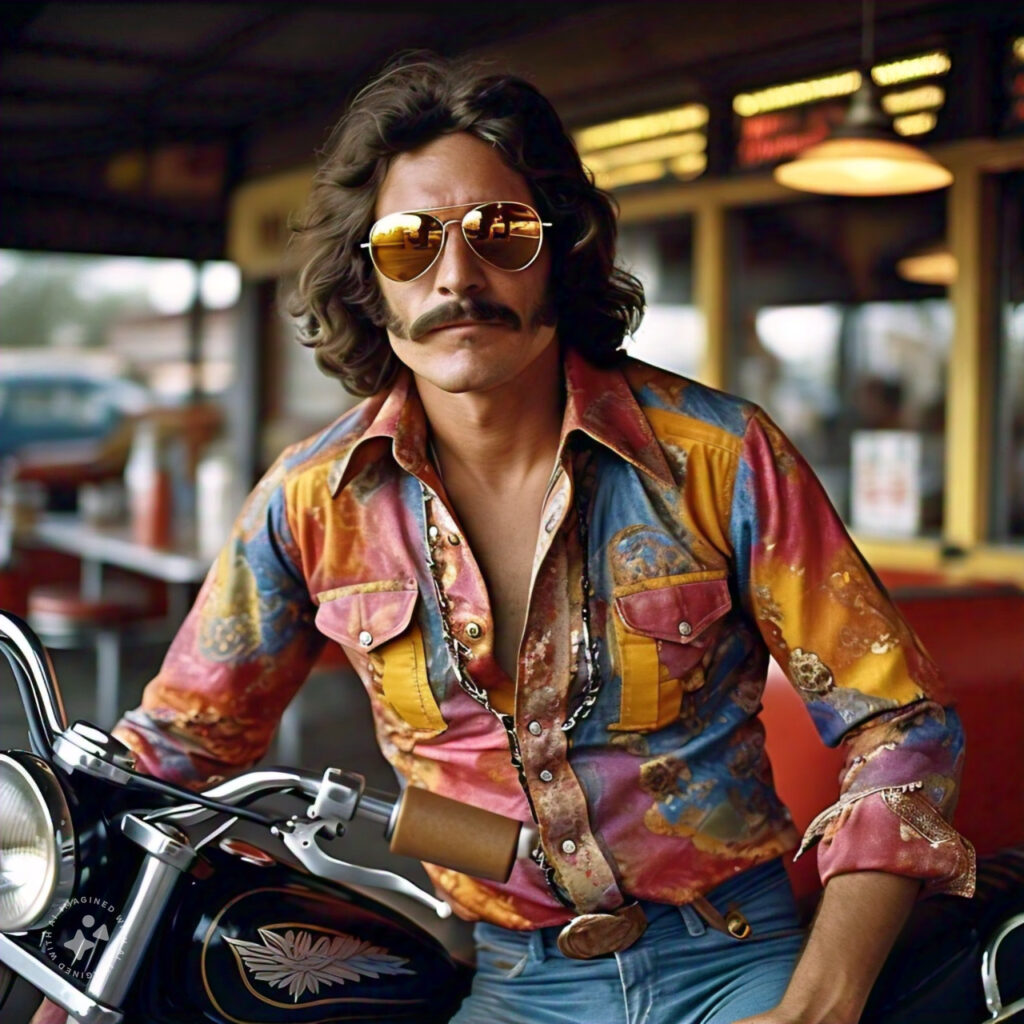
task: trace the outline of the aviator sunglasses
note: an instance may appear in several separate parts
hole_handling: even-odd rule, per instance
[[[458,209],[467,204],[393,213],[378,220],[370,229],[369,238],[361,247],[368,249],[373,265],[384,277],[397,282],[410,282],[420,277],[434,265],[442,253],[449,224],[460,224],[464,239],[475,254],[486,263],[501,270],[515,272],[524,270],[536,260],[543,242],[543,228],[552,226],[550,222],[543,222],[535,209],[525,203],[509,201],[491,201],[472,205],[462,217],[443,221],[432,214],[436,210]]]

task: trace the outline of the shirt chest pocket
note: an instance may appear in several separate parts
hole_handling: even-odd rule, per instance
[[[732,605],[725,574],[711,576],[702,572],[699,578],[674,577],[643,582],[642,588],[615,595],[613,618],[613,654],[621,679],[620,719],[608,726],[611,730],[644,732],[662,728],[679,717],[683,693],[699,689],[705,683],[704,658],[720,631],[721,621]]]
[[[320,604],[315,620],[317,628],[344,647],[366,683],[406,724],[420,734],[437,735],[447,728],[429,683],[422,633],[413,616],[419,591],[413,581],[405,585],[386,582],[347,587],[319,594]]]

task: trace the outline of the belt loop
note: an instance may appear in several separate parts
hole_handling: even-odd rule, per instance
[[[739,941],[745,940],[751,936],[753,931],[746,917],[735,905],[731,905],[724,916],[720,913],[706,897],[699,896],[689,904],[700,916],[707,926],[724,933]]]
[[[678,908],[681,916],[685,924],[688,934],[692,937],[700,937],[706,933],[707,927],[704,921],[701,917],[690,904],[684,904]]]

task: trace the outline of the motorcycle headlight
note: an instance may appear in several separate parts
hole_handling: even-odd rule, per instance
[[[20,753],[14,755],[0,754],[0,931],[17,931],[43,927],[51,922],[71,893],[74,880],[75,842],[70,812],[61,787],[53,771],[44,761],[30,754]]]

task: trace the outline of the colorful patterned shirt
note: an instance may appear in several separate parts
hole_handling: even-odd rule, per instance
[[[380,747],[403,782],[538,824],[543,858],[518,860],[508,883],[491,883],[428,865],[432,878],[460,914],[520,929],[552,925],[635,898],[680,904],[702,895],[734,873],[795,848],[799,836],[774,790],[758,712],[770,654],[798,688],[825,744],[848,744],[839,801],[813,824],[806,841],[819,839],[822,876],[873,868],[925,879],[932,888],[969,891],[973,852],[946,823],[955,801],[964,743],[957,716],[938,702],[935,668],[857,551],[808,466],[774,424],[754,405],[638,362],[601,371],[570,351],[565,360],[566,403],[559,452],[543,507],[515,685],[496,662],[487,588],[428,454],[428,425],[410,373],[281,456],[254,491],[140,707],[123,718],[117,733],[136,750],[141,769],[189,784],[239,770],[263,754],[284,708],[327,642],[340,643],[370,698]],[[522,762],[516,771],[506,726],[458,683],[445,634],[458,643],[466,679],[508,718]]]

